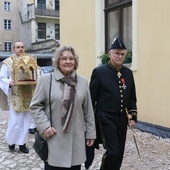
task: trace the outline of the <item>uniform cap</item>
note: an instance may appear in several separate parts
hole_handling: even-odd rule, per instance
[[[120,37],[118,37],[120,36],[116,37],[113,41],[109,50],[114,49],[127,49]]]

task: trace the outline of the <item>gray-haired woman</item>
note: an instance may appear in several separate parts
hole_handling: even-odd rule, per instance
[[[76,70],[78,67],[78,57],[75,52],[73,48],[69,46],[64,46],[57,49],[54,58],[53,56],[54,73],[52,73],[51,101],[52,115],[52,119],[53,127],[50,126],[50,122],[49,117],[50,117],[49,108],[49,94],[50,74],[46,74],[41,76],[36,87],[34,95],[30,105],[30,111],[32,114],[38,130],[47,140],[49,149],[47,162],[45,160],[45,170],[68,170],[66,169],[75,170],[81,170],[81,164],[85,162],[86,158],[85,145],[85,138],[87,139],[86,145],[92,146],[96,137],[95,127],[94,116],[89,89],[87,81],[83,76],[77,75]],[[86,136],[84,135],[86,130]]]

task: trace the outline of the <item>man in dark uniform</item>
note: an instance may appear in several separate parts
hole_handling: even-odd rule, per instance
[[[127,51],[126,47],[120,37],[116,37],[113,42],[109,51],[110,60],[108,63],[95,68],[92,73],[90,84],[90,89],[93,106],[95,110],[95,114],[97,118],[96,122],[99,126],[101,136],[103,145],[106,150],[103,156],[100,170],[119,170],[121,166],[123,157],[125,144],[128,121],[126,110],[126,108],[131,116],[129,123],[129,125],[132,129],[134,127],[137,120],[136,94],[135,89],[135,84],[132,72],[129,68],[123,66],[123,64]]]

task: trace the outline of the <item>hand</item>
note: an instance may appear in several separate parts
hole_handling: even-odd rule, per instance
[[[134,128],[135,124],[136,124],[134,120],[130,120],[129,122],[129,126],[132,130]]]
[[[9,84],[11,87],[15,85],[15,83],[12,79],[9,83]]]
[[[86,145],[90,147],[91,146],[94,144],[95,139],[87,139],[86,144]]]
[[[47,138],[51,137],[57,133],[55,129],[53,128],[55,127],[51,127],[50,125],[50,127],[46,129],[43,133],[43,137],[44,136]]]

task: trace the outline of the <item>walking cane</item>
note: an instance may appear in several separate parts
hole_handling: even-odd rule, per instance
[[[139,150],[136,139],[135,134],[134,128],[131,128],[130,126],[132,136],[134,140],[134,141],[137,151],[140,161],[141,159],[141,158]],[[128,112],[127,108],[125,108],[128,120],[129,124],[131,122],[129,121],[133,118],[132,117]]]

